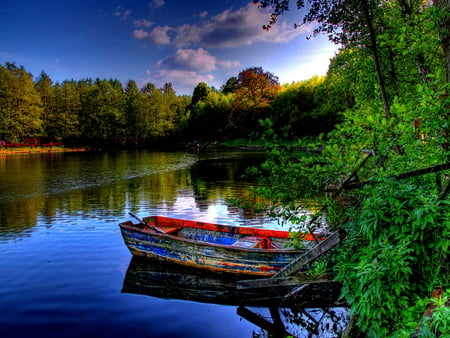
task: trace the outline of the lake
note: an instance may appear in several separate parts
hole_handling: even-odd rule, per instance
[[[0,155],[0,337],[267,337],[266,331],[244,318],[237,305],[232,302],[215,301],[213,293],[206,299],[184,296],[183,287],[158,285],[162,280],[128,278],[143,267],[134,261],[124,244],[117,223],[130,219],[129,211],[141,216],[158,215],[242,226],[280,228],[278,222],[264,215],[243,211],[228,203],[229,198],[248,200],[253,197],[249,187],[255,183],[241,177],[247,165],[260,163],[261,157],[254,153],[236,152],[210,152],[206,153],[174,152],[122,151],[118,152],[77,152],[10,155]],[[336,337],[348,321],[347,309],[338,307],[325,309],[277,310],[289,333],[299,337]],[[274,315],[274,310],[257,306],[252,310],[267,318]],[[164,268],[156,265],[150,267],[164,270],[165,276],[170,276]],[[167,282],[176,283],[170,277]]]

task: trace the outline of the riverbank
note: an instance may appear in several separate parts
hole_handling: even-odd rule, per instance
[[[22,148],[0,148],[0,155],[12,155],[16,154],[39,153],[46,153],[67,152],[73,152],[88,151],[91,149],[87,148],[75,148],[55,147],[26,147]]]

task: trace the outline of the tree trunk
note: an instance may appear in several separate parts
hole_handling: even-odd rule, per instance
[[[386,118],[389,120],[391,117],[390,109],[390,105],[386,89],[386,86],[382,72],[380,56],[378,50],[375,31],[369,9],[367,0],[362,0],[361,4],[369,31],[370,39],[371,49],[374,59],[377,77],[378,84],[380,87],[380,92],[383,104],[383,108],[385,113]]]
[[[439,32],[442,48],[445,55],[446,64],[446,68],[447,82],[450,82],[450,13],[450,0],[434,0],[434,6],[444,12],[445,16],[438,22]]]

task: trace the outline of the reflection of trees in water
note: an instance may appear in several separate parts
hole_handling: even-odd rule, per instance
[[[256,185],[256,181],[252,181],[249,177],[244,177],[247,167],[258,165],[262,162],[261,156],[248,156],[240,156],[221,158],[215,158],[202,160],[196,163],[191,169],[192,185],[197,205],[204,210],[210,205],[212,201],[220,199],[229,206],[228,199],[247,201],[254,203],[265,203],[262,199],[254,195],[250,188]],[[234,212],[239,214],[244,218],[251,218],[256,216],[252,210],[239,210],[235,208]]]
[[[297,338],[304,337],[338,337],[342,336],[349,321],[349,312],[347,308],[317,308],[305,309],[295,306],[288,308],[279,308],[273,307],[262,313],[260,309],[250,310],[240,307],[238,312],[251,322],[261,329],[253,332],[252,338],[283,338],[289,336]]]
[[[20,233],[35,226],[39,219],[50,226],[58,214],[92,217],[122,216],[125,208],[132,207],[155,208],[163,204],[169,209],[176,208],[176,200],[181,197],[193,198],[197,207],[201,210],[207,209],[217,199],[225,200],[230,197],[236,196],[241,197],[249,194],[248,185],[244,184],[241,177],[249,163],[241,157],[228,159],[206,160],[193,165],[197,160],[197,156],[192,154],[136,151],[132,152],[123,151],[115,153],[66,153],[2,157],[0,163],[0,233]]]
[[[300,332],[308,332],[308,335],[300,335],[298,332],[295,336],[321,337],[327,332],[326,336],[341,336],[347,325],[349,320],[349,316],[348,309],[340,308],[322,308],[304,309],[297,307],[298,308],[284,309],[280,310],[287,327],[292,327],[291,332],[296,329]]]
[[[157,210],[164,206],[164,210],[175,211],[180,208],[180,201],[187,201],[198,211],[202,212],[218,202],[232,214],[242,220],[242,225],[252,225],[248,221],[264,218],[264,213],[256,213],[251,209],[242,209],[229,204],[229,199],[248,201],[254,204],[264,204],[262,199],[254,196],[250,189],[253,182],[243,176],[247,167],[260,163],[262,159],[258,156],[224,153],[214,154],[214,158],[206,158],[199,161],[197,155],[186,153],[174,153],[135,151],[123,151],[115,153],[54,153],[4,157],[0,158],[0,234],[22,234],[36,225],[39,220],[44,224],[50,226],[54,223],[57,215],[71,215],[85,217],[122,217],[125,209]]]
[[[170,203],[176,199],[178,189],[186,189],[190,187],[189,167],[193,161],[192,157],[174,153],[154,153],[142,152],[138,153],[121,152],[114,154],[107,153],[81,154],[50,154],[27,156],[14,156],[3,158],[0,164],[0,232],[9,232],[20,233],[26,229],[35,226],[39,217],[50,223],[59,212],[70,215],[92,216],[121,215],[127,205],[140,205],[143,200],[153,204],[165,202]]]

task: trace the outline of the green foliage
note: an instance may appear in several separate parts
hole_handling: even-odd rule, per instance
[[[61,85],[57,84],[53,87],[54,101],[54,108],[49,111],[45,121],[45,127],[47,135],[52,138],[57,138],[68,139],[78,137],[80,136],[79,126],[79,114],[81,110],[81,104],[77,84],[73,81],[64,81]]]
[[[297,216],[302,206],[302,197],[320,190],[338,190],[356,169],[360,181],[368,182],[361,189],[334,194],[328,201],[327,216],[329,226],[345,228],[349,236],[339,251],[335,268],[338,273],[338,280],[343,282],[343,294],[357,315],[359,327],[376,336],[388,336],[394,331],[407,327],[409,320],[407,314],[415,314],[417,323],[420,313],[415,306],[415,297],[425,298],[435,284],[448,283],[448,256],[450,241],[450,202],[445,187],[448,183],[448,174],[434,173],[397,180],[396,175],[447,162],[450,155],[447,136],[448,108],[447,98],[441,94],[447,85],[436,80],[434,84],[440,91],[423,84],[417,85],[417,93],[411,93],[408,101],[402,102],[398,98],[391,106],[392,118],[386,119],[381,107],[368,105],[364,109],[348,111],[344,114],[344,121],[323,139],[322,152],[313,152],[315,145],[298,143],[287,146],[283,145],[270,120],[265,120],[267,144],[270,156],[261,168],[262,179],[258,193],[271,197],[279,216],[289,220]],[[417,115],[421,117],[421,126],[415,126]],[[300,148],[308,151],[301,154],[296,151]],[[367,149],[373,151],[367,160]]]
[[[446,293],[437,299],[432,299],[432,301],[436,307],[433,309],[433,313],[429,325],[431,329],[436,335],[440,335],[441,337],[445,337],[450,336],[450,293]]]
[[[191,105],[194,106],[199,102],[205,100],[211,90],[207,84],[203,82],[200,82],[194,89],[194,91],[192,97]]]
[[[285,126],[289,126],[291,135],[316,135],[326,130],[331,130],[333,125],[333,117],[329,122],[329,112],[325,111],[322,103],[326,101],[324,86],[325,77],[318,77],[317,76],[308,80],[284,86],[272,103],[272,110],[277,113],[273,114],[274,125],[278,128]]]
[[[34,84],[31,75],[22,68],[8,62],[5,66],[0,66],[0,139],[22,141],[29,137],[41,137],[62,140],[69,143],[83,143],[97,146],[122,144],[127,143],[135,146],[154,141],[159,141],[173,134],[187,124],[186,108],[191,100],[186,96],[177,96],[170,83],[166,83],[161,89],[157,89],[154,84],[148,83],[140,91],[134,81],[128,81],[125,90],[118,80],[85,79],[77,81],[72,80],[54,84],[48,75],[42,72]]]
[[[350,304],[359,327],[371,336],[382,337],[414,331],[424,310],[425,301],[436,284],[449,287],[450,205],[448,170],[419,175],[412,174],[399,178],[401,174],[446,163],[450,160],[449,131],[449,84],[446,77],[444,57],[439,45],[435,9],[420,2],[372,2],[368,4],[378,50],[380,75],[375,70],[375,54],[367,46],[368,37],[366,29],[352,31],[352,27],[362,22],[347,22],[347,14],[354,10],[366,8],[342,7],[347,1],[333,2],[311,1],[324,7],[312,8],[316,14],[328,7],[340,15],[319,28],[331,27],[338,38],[345,38],[345,47],[332,62],[326,81],[331,81],[329,88],[339,91],[348,103],[339,123],[330,133],[317,138],[321,145],[321,152],[313,152],[316,146],[291,142],[289,146],[283,145],[283,134],[271,120],[264,121],[269,158],[261,168],[261,185],[259,192],[272,199],[279,216],[288,219],[298,214],[302,204],[302,195],[324,190],[329,192],[326,215],[329,226],[343,228],[348,234],[347,240],[342,243],[336,258],[337,279],[343,283],[343,295]],[[440,307],[434,316],[437,324],[426,325],[423,332],[432,335],[447,330],[448,307]],[[384,88],[389,100],[380,100],[381,85],[380,74],[384,80]],[[343,32],[334,31],[335,27],[348,27]],[[359,189],[346,190],[354,182]],[[329,20],[330,16],[323,16],[322,20]],[[331,103],[338,99],[329,97]],[[360,6],[360,2],[351,5]]]
[[[277,76],[258,67],[248,68],[235,77],[230,78],[220,92],[208,87],[206,83],[200,83],[195,87],[192,98],[176,95],[171,83],[166,83],[161,89],[149,82],[139,89],[135,81],[128,81],[124,88],[118,80],[94,79],[71,80],[56,83],[43,71],[33,84],[30,74],[12,64],[8,64],[1,69],[0,86],[4,86],[2,103],[4,112],[0,117],[0,128],[5,131],[1,138],[20,140],[30,136],[39,136],[73,142],[112,146],[125,143],[134,146],[176,137],[209,141],[224,137],[231,138],[251,137],[256,140],[262,132],[258,120],[268,118],[276,122],[274,128],[281,132],[284,124],[290,124],[290,129],[283,130],[292,137],[329,130],[336,122],[344,106],[335,102],[342,96],[339,90],[333,90],[334,82],[317,77],[307,81],[286,85],[281,93]],[[28,77],[28,83],[18,79]],[[37,101],[30,104],[25,98]],[[27,93],[26,85],[30,87]]]
[[[192,107],[191,107],[189,123],[189,131],[193,139],[212,140],[227,135],[230,129],[230,117],[233,111],[234,94],[225,94],[214,92],[210,92],[207,96]],[[208,129],[204,127],[208,125]]]
[[[364,200],[358,214],[354,217],[350,240],[342,250],[358,251],[358,255],[353,256],[343,252],[343,263],[337,267],[339,272],[338,279],[344,282],[344,293],[358,317],[358,323],[362,329],[372,331],[380,335],[387,335],[395,323],[402,322],[403,311],[412,306],[410,295],[426,293],[431,284],[438,282],[448,250],[450,223],[450,213],[448,209],[449,201],[439,201],[424,187],[419,188],[416,184],[387,181],[365,190],[367,195]]]
[[[40,97],[34,86],[31,74],[26,72],[24,68],[7,62],[5,66],[0,66],[0,139],[6,139],[16,141],[20,141],[26,137],[34,136],[40,136],[42,129],[42,102]]]
[[[223,94],[227,94],[234,93],[236,90],[237,81],[238,81],[237,77],[232,77],[227,80],[227,82],[221,87],[221,91]]]

